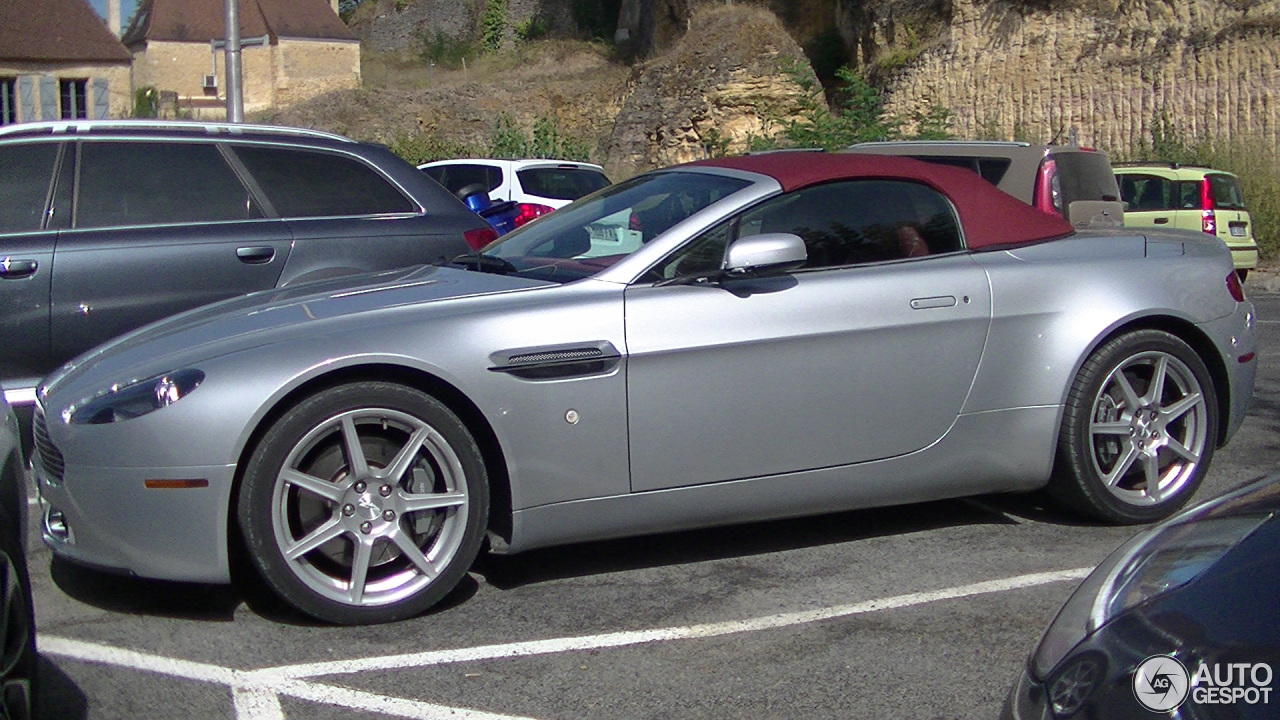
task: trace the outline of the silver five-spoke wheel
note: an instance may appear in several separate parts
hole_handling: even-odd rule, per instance
[[[417,614],[439,600],[461,579],[478,550],[488,504],[484,467],[474,440],[459,419],[437,400],[415,390],[381,382],[344,386],[310,397],[269,429],[248,467],[240,497],[240,520],[253,560],[268,583],[283,598],[305,612],[335,623],[380,622]]]

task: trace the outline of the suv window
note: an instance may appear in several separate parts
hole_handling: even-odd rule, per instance
[[[1061,213],[1075,201],[1119,200],[1115,196],[1116,179],[1109,161],[1105,155],[1095,152],[1056,152],[1049,156],[1057,165],[1057,178],[1060,183],[1062,198],[1058,209]]]
[[[76,228],[88,228],[239,220],[262,217],[262,211],[213,143],[107,142],[85,142],[80,144],[80,171],[75,220]]]
[[[575,200],[610,184],[608,178],[598,171],[589,169],[546,167],[521,170],[516,173],[523,190],[527,193],[547,198],[562,200]]]
[[[1007,158],[992,157],[915,155],[910,157],[927,162],[964,168],[977,173],[984,179],[994,185],[998,185],[1012,164],[1011,160]]]
[[[54,161],[57,153],[58,144],[47,143],[19,144],[0,147],[0,233],[39,230],[41,224],[53,174]]]
[[[808,256],[804,269],[832,268],[952,252],[962,249],[959,225],[950,203],[935,190],[913,182],[863,180],[828,184],[807,188],[774,198],[711,230],[646,275],[645,280],[657,280],[716,270],[723,259],[726,246],[735,238],[766,233],[792,233],[804,239]]]
[[[1167,179],[1151,175],[1123,174],[1120,178],[1121,199],[1127,204],[1127,209],[1131,211],[1146,211],[1171,209],[1176,195],[1174,191],[1175,183]],[[1184,184],[1179,202],[1186,200],[1186,187],[1194,189],[1195,184]],[[1198,205],[1198,197],[1195,201]]]
[[[1213,208],[1203,208],[1208,209],[1246,210],[1243,193],[1236,178],[1229,175],[1217,174],[1208,174],[1206,179],[1210,187],[1210,193],[1213,203]]]
[[[495,166],[475,164],[450,164],[426,168],[422,169],[426,174],[456,195],[459,191],[468,186],[478,184],[483,184],[490,193],[502,183],[503,176],[502,169]]]
[[[416,206],[382,175],[354,158],[332,153],[265,146],[237,145],[233,150],[254,177],[277,214],[284,217],[311,217],[369,215],[416,212]]]

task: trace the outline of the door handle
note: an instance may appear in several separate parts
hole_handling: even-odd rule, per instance
[[[1156,217],[1153,222],[1158,225],[1165,224],[1169,223],[1169,218],[1165,217]]]
[[[28,277],[34,274],[38,268],[38,261],[30,259],[13,259],[7,256],[0,260],[0,277],[7,279],[19,279]]]
[[[241,247],[236,250],[236,255],[243,263],[250,264],[263,264],[269,262],[273,259],[275,252],[274,248],[267,246],[256,246],[252,247]]]
[[[957,299],[953,296],[937,296],[935,297],[918,298],[911,300],[910,304],[911,308],[917,310],[938,308],[953,307],[957,306]]]

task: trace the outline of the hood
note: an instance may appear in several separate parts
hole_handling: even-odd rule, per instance
[[[286,339],[297,334],[317,335],[332,332],[350,322],[366,324],[409,307],[433,305],[447,301],[545,287],[555,287],[554,283],[439,266],[416,267],[371,273],[258,292],[195,309],[144,326],[78,356],[45,379],[40,392],[44,396],[92,369],[114,378],[113,382],[137,368],[150,365],[181,352],[184,361],[218,356]]]

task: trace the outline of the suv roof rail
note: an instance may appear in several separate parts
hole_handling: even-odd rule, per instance
[[[1031,147],[1031,143],[1020,141],[974,140],[956,140],[905,140],[871,141],[850,144],[848,148],[873,146],[928,145],[936,145],[970,147],[977,146],[1004,147]]]
[[[108,119],[104,120],[64,120],[21,123],[0,127],[0,136],[57,135],[89,133],[95,131],[134,130],[170,130],[232,135],[249,134],[275,134],[319,138],[347,142],[356,142],[341,135],[324,131],[287,126],[171,120],[129,119]]]
[[[1167,161],[1125,161],[1127,162],[1113,163],[1113,167],[1142,167],[1146,166],[1163,167],[1167,167],[1174,170],[1183,168],[1206,169],[1212,169],[1208,166],[1195,163],[1182,163]]]

